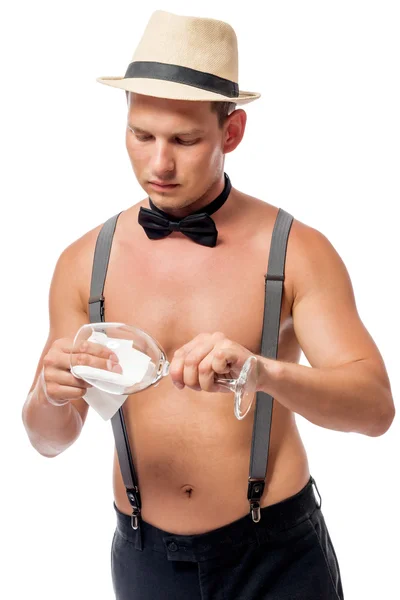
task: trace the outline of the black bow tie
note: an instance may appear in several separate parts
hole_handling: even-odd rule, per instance
[[[149,199],[153,210],[151,210],[141,207],[138,216],[138,222],[144,229],[147,235],[151,239],[160,239],[169,235],[174,231],[179,231],[190,238],[197,243],[207,246],[212,247],[216,246],[218,231],[213,220],[209,215],[213,213],[223,205],[227,198],[231,188],[231,184],[229,178],[225,172],[225,184],[224,189],[218,197],[208,205],[181,219],[177,219],[155,206],[153,202]]]
[[[207,213],[189,215],[178,222],[173,222],[148,209],[141,207],[139,214],[139,222],[143,227],[147,235],[150,239],[159,239],[168,236],[174,231],[179,231],[192,239],[196,242],[207,246],[214,247],[216,243],[218,232],[213,220]]]

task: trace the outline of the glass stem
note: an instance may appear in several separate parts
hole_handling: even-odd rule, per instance
[[[167,360],[165,360],[162,365],[162,369],[161,374],[162,377],[166,376],[169,374],[169,370],[170,364]]]
[[[236,391],[236,387],[237,381],[236,379],[232,379],[216,378],[214,383],[217,383],[223,387],[225,387],[230,390],[234,392]]]

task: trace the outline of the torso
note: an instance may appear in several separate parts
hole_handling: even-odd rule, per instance
[[[144,329],[160,343],[169,358],[180,347],[202,332],[221,332],[256,354],[260,354],[265,293],[265,280],[272,232],[278,208],[258,199],[243,194],[232,188],[231,194],[224,206],[212,216],[219,230],[218,243],[214,248],[203,247],[177,232],[161,240],[149,240],[136,219],[140,206],[149,207],[147,198],[120,214],[115,231],[104,291],[106,321],[124,322]],[[178,390],[167,376],[158,385],[128,397],[123,408],[142,501],[142,519],[171,533],[194,534],[212,530],[240,518],[249,512],[247,485],[255,403],[245,419],[238,421],[233,412],[233,394],[213,394],[188,389]],[[307,482],[310,475],[306,453],[297,428],[294,414],[274,400],[266,484],[261,506],[270,505],[297,493]],[[299,362],[301,351],[294,333],[291,312],[293,301],[292,266],[287,254],[277,360]],[[120,471],[117,454],[114,450],[113,486],[116,506],[128,515],[132,512]],[[93,254],[88,260],[84,298],[88,299]],[[89,236],[93,245],[100,230],[98,226]]]

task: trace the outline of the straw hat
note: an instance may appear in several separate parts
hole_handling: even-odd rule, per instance
[[[226,22],[214,19],[178,15],[157,9],[151,16],[124,76],[104,76],[96,79],[99,83],[141,94],[164,98],[201,101],[227,101],[242,105],[258,99],[262,94],[254,92],[240,91],[238,84],[238,54],[237,39],[234,29]]]

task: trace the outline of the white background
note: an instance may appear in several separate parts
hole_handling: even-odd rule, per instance
[[[327,235],[343,259],[352,278],[359,314],[383,355],[396,401],[399,386],[397,341],[399,334],[398,309],[399,222],[395,217],[399,200],[400,119],[399,60],[399,4],[394,1],[341,1],[200,2],[138,2],[87,0],[59,2],[10,2],[0,17],[1,76],[0,81],[2,234],[1,238],[2,282],[1,304],[2,328],[1,543],[3,554],[0,596],[4,598],[60,599],[113,598],[110,570],[110,546],[115,524],[111,480],[113,441],[111,426],[91,410],[80,438],[68,451],[52,460],[40,456],[30,445],[21,421],[21,411],[48,333],[48,289],[57,257],[67,245],[112,215],[141,200],[146,195],[135,180],[124,145],[126,109],[125,92],[96,83],[96,76],[123,75],[150,15],[156,9],[229,21],[239,37],[239,88],[261,92],[262,98],[247,106],[248,121],[244,139],[235,152],[227,156],[225,167],[234,187],[278,206]],[[386,435],[376,438],[322,429],[297,416],[313,474],[323,498],[323,511],[339,560],[346,600],[392,599],[400,596],[398,578],[398,485],[399,425],[397,417]]]

